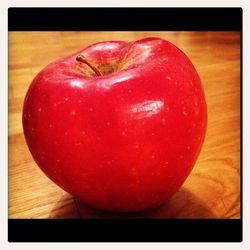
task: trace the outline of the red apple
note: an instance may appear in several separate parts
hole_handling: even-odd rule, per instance
[[[23,125],[26,141],[34,159],[38,165],[49,178],[66,191],[93,207],[111,211],[139,211],[154,208],[162,203],[179,189],[191,171],[201,150],[205,135],[207,123],[207,110],[203,89],[198,74],[188,57],[179,49],[169,42],[158,38],[146,38],[134,42],[114,41],[101,42],[90,46],[78,52],[57,61],[44,68],[35,78],[31,84],[25,99],[23,111]]]

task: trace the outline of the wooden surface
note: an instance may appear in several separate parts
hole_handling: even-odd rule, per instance
[[[80,218],[126,217],[199,218],[240,218],[240,212],[240,107],[240,34],[233,32],[116,32],[9,32],[9,39],[9,218]],[[202,151],[192,172],[180,190],[158,210],[145,213],[129,214],[115,214],[98,211],[90,208],[63,191],[48,179],[35,164],[27,148],[22,131],[21,116],[22,106],[27,89],[34,76],[45,66],[52,61],[76,51],[94,42],[106,40],[134,40],[147,36],[158,36],[170,41],[179,47],[189,56],[200,75],[204,86],[208,107],[208,128],[205,142]]]

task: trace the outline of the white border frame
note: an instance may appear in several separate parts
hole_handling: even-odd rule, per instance
[[[250,178],[250,166],[249,154],[247,155],[247,149],[250,150],[249,140],[250,134],[246,128],[250,126],[250,119],[247,113],[247,109],[250,105],[250,98],[247,97],[250,92],[250,72],[249,68],[250,62],[249,52],[250,38],[249,34],[250,28],[250,12],[249,1],[217,0],[204,1],[194,0],[189,0],[187,6],[187,1],[183,0],[177,0],[173,1],[165,0],[127,0],[125,4],[119,6],[117,0],[105,0],[105,6],[104,1],[98,0],[92,0],[85,3],[81,0],[73,0],[69,1],[63,0],[35,0],[5,0],[0,2],[0,32],[1,36],[0,51],[1,58],[0,63],[0,75],[1,79],[0,86],[0,143],[0,157],[1,161],[0,166],[0,233],[0,249],[18,249],[22,250],[51,248],[65,250],[70,248],[79,249],[104,249],[111,250],[119,248],[121,250],[129,248],[133,249],[166,249],[166,247],[171,247],[171,249],[187,249],[198,250],[215,249],[225,249],[229,250],[244,249],[250,249],[250,215],[250,203],[248,197],[250,197],[250,181],[247,180]],[[8,132],[8,80],[7,76],[8,68],[8,34],[7,19],[8,7],[110,7],[108,6],[117,7],[209,7],[243,7],[243,68],[243,118],[243,139],[242,143],[243,147],[243,157],[242,161],[243,167],[243,193],[244,197],[243,202],[243,243],[9,243],[7,239],[8,203]]]

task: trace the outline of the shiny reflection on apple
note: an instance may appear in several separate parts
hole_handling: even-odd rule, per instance
[[[72,80],[70,83],[71,87],[77,88],[81,88],[81,90],[84,86],[84,82],[82,81]]]
[[[158,113],[163,109],[164,103],[162,100],[148,100],[150,101],[146,101],[135,104],[130,106],[129,109],[129,113],[130,111],[132,115],[133,113],[133,118],[136,119],[141,119],[155,115]]]

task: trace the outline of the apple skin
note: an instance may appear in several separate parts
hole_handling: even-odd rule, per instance
[[[90,46],[74,54],[53,63],[44,68],[33,80],[25,98],[23,110],[23,124],[24,134],[30,151],[37,164],[47,176],[64,190],[93,207],[104,210],[125,212],[146,210],[154,208],[161,204],[179,189],[191,171],[200,152],[205,136],[207,124],[207,108],[204,93],[199,76],[188,57],[179,49],[169,42],[158,38],[151,37],[132,42],[116,41],[101,42]],[[82,54],[104,74],[100,76],[95,76],[94,72],[86,65],[76,60],[78,54]]]

